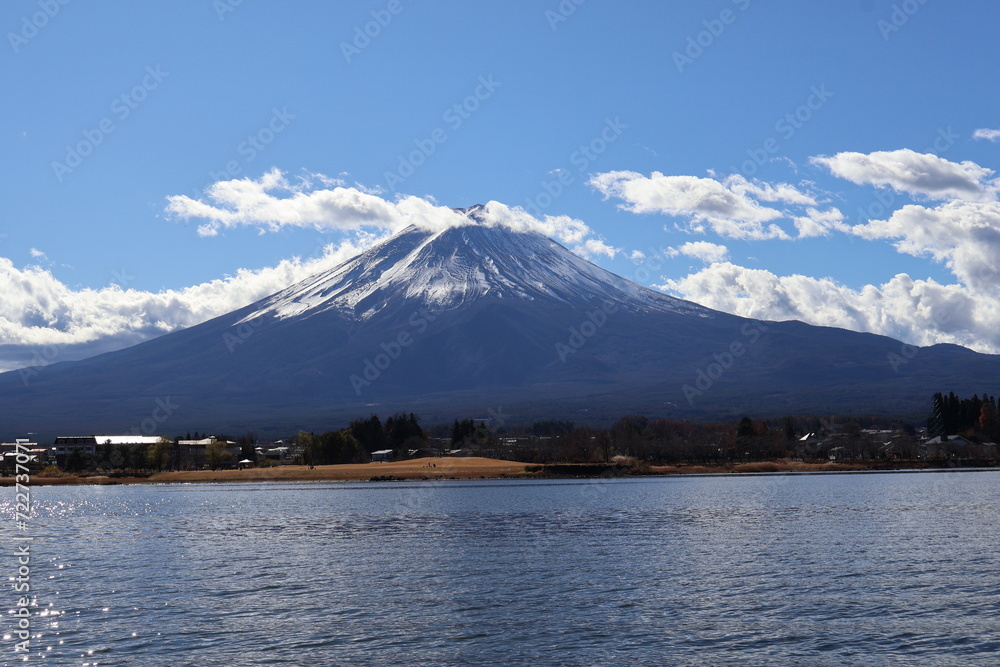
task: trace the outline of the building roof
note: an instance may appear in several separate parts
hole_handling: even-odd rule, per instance
[[[957,444],[974,444],[969,440],[959,435],[948,435],[944,436],[940,436],[927,440],[925,444],[943,444],[946,442]]]
[[[37,461],[39,457],[43,457],[49,455],[49,450],[45,448],[37,448],[35,449],[28,449],[27,451],[17,452],[3,452],[0,456],[0,460],[5,459],[9,459],[16,460],[18,456],[23,456],[27,454],[29,461]]]
[[[226,441],[218,440],[215,436],[198,440],[179,440],[178,444],[182,446],[207,446],[215,442],[219,442],[227,446],[233,446],[237,443],[230,441]]]
[[[158,444],[162,439],[158,436],[116,435],[98,435],[93,437],[95,437],[97,444],[127,445],[130,444]]]
[[[144,444],[148,445],[160,442],[161,438],[157,436],[123,435],[90,435],[88,436],[60,436],[56,438],[56,444],[81,444],[81,441],[91,441],[95,444],[102,445],[106,444],[119,445]]]

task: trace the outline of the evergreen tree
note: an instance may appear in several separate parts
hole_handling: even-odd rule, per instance
[[[783,430],[784,434],[784,438],[787,442],[795,439],[796,433],[794,422],[791,416],[784,418]]]
[[[982,401],[975,393],[963,406],[963,411],[961,429],[962,431],[973,430],[977,428],[982,408]]]
[[[400,449],[405,442],[411,439],[417,439],[421,440],[425,439],[425,435],[422,429],[419,425],[419,420],[412,412],[408,415],[400,413],[387,419],[385,425],[385,431],[389,446],[394,449]]]
[[[456,419],[452,428],[451,439],[451,444],[453,448],[461,447],[463,443],[471,436],[476,435],[476,425],[473,419],[465,419],[460,422]]]
[[[299,442],[304,445],[304,458],[308,465],[324,465],[365,462],[369,459],[368,454],[348,429],[332,432],[325,432],[317,436],[311,433],[300,433]]]
[[[932,410],[928,420],[928,436],[932,438],[945,435],[946,427],[945,415],[946,407],[946,403],[942,393],[938,392],[933,395],[933,401]]]
[[[949,392],[945,414],[945,429],[947,436],[958,432],[960,424],[960,419],[961,407],[960,400],[954,392]]]
[[[371,415],[370,419],[364,420],[360,419],[352,421],[349,427],[350,432],[359,442],[367,452],[380,451],[388,448],[388,442],[385,428],[377,415]]]

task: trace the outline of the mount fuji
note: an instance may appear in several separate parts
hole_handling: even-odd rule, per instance
[[[594,265],[539,233],[488,224],[480,206],[464,210],[469,224],[436,230],[411,226],[328,272],[320,273],[256,303],[204,323],[121,350],[86,359],[0,374],[0,437],[128,431],[169,435],[192,430],[234,433],[252,429],[267,435],[336,427],[355,417],[412,410],[430,421],[450,421],[456,417],[498,415],[515,423],[554,418],[599,424],[630,413],[682,418],[848,413],[924,415],[933,391],[981,392],[999,375],[1000,358],[949,345],[915,348],[886,337],[794,322],[760,322],[722,313],[642,287]]]

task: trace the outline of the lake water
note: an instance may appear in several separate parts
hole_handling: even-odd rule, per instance
[[[967,473],[701,477],[568,481],[462,481],[407,483],[325,483],[32,488],[36,509],[25,534],[14,530],[14,488],[0,488],[0,534],[4,539],[2,577],[16,576],[12,536],[33,535],[31,575],[38,603],[28,664],[180,666],[379,664],[857,664],[998,664],[1000,657],[1000,473]],[[26,665],[13,650],[15,616],[4,617],[2,664]],[[4,610],[16,609],[16,596],[7,588],[0,599]]]

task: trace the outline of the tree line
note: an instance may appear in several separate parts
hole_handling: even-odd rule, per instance
[[[971,398],[960,398],[952,391],[947,396],[939,391],[933,395],[931,412],[929,416],[927,429],[929,437],[956,435],[979,437],[994,442],[1000,441],[1000,422],[996,397],[985,393],[981,397],[974,394]]]
[[[371,462],[373,452],[389,450],[397,461],[415,456],[470,455],[535,463],[609,462],[616,458],[665,464],[685,463],[711,465],[793,458],[820,460],[842,456],[864,460],[884,458],[921,458],[921,440],[912,424],[880,417],[786,417],[779,419],[752,419],[749,415],[733,422],[697,422],[625,415],[603,429],[562,420],[545,420],[522,425],[498,424],[491,420],[465,418],[425,427],[413,412],[394,414],[383,420],[377,415],[355,419],[344,428],[316,433],[304,431],[286,441],[299,453],[293,462],[315,465]],[[1000,442],[1000,418],[996,396],[986,394],[960,398],[955,392],[933,394],[926,436],[962,435],[974,443]],[[177,443],[180,439],[198,439],[198,432],[172,440],[166,438],[154,445],[100,445],[94,457],[76,449],[62,463],[65,470],[157,471],[180,467]],[[257,463],[257,433],[249,432],[235,439],[222,435],[206,451],[206,463],[212,468],[233,465],[235,454],[223,443],[236,441],[242,458]]]
[[[349,463],[363,463],[371,460],[371,453],[376,451],[391,450],[396,458],[408,458],[410,450],[427,447],[428,436],[420,426],[418,417],[412,413],[401,413],[388,417],[384,423],[376,414],[366,419],[356,419],[345,429],[323,432],[319,434],[301,431],[295,441],[303,450],[303,463],[310,465],[323,465]]]
[[[455,419],[451,425],[441,424],[423,428],[417,415],[400,413],[383,421],[376,415],[352,421],[346,428],[319,433],[300,432],[296,442],[303,447],[304,463],[314,465],[368,462],[373,452],[390,450],[396,460],[413,456],[470,455],[535,463],[583,462],[609,462],[616,457],[660,463],[692,462],[706,464],[759,461],[794,455],[794,443],[800,432],[812,426],[817,432],[823,428],[818,418],[790,418],[770,422],[745,418],[733,423],[707,423],[651,418],[641,415],[624,416],[606,428],[597,428],[568,421],[549,420],[523,425],[496,426],[488,420]]]

